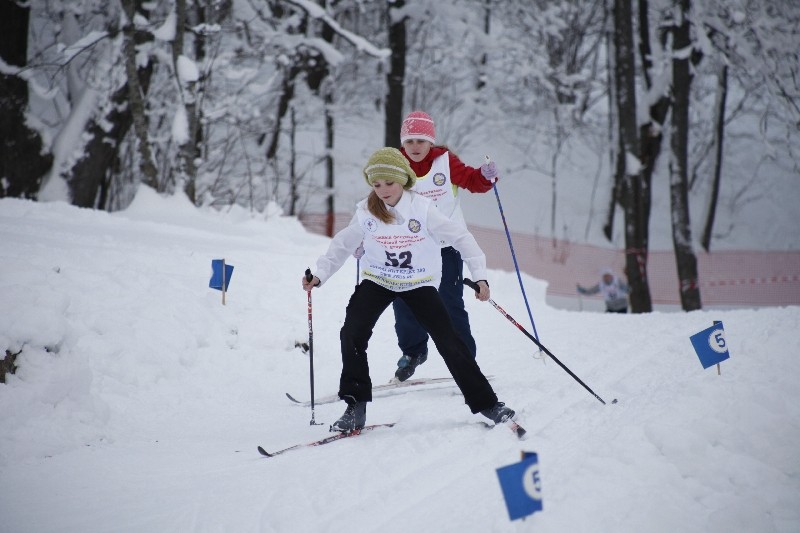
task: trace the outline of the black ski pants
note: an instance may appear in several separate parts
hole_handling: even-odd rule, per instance
[[[355,290],[347,306],[345,319],[340,335],[343,368],[340,380],[339,397],[343,399],[348,395],[356,401],[372,401],[372,388],[366,350],[375,325],[381,315],[396,298],[401,299],[410,309],[419,323],[427,330],[473,414],[491,407],[497,402],[497,396],[467,347],[455,331],[446,308],[435,287],[427,286],[400,292],[391,291],[369,280],[364,280]]]

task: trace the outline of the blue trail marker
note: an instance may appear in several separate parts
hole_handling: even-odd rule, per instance
[[[499,468],[496,471],[504,497],[510,520],[514,520],[525,517],[543,509],[540,473],[539,474],[538,454],[531,452],[523,452],[523,459],[518,463]]]
[[[691,336],[690,340],[704,369],[717,365],[730,357],[724,331],[723,323],[720,321],[715,321],[714,325]]]
[[[225,294],[228,288],[234,267],[226,264],[224,259],[214,259],[212,262],[212,275],[209,284],[210,288],[222,291],[222,302],[225,306]]]

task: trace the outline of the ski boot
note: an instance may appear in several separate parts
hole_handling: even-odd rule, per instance
[[[416,355],[410,355],[404,354],[398,361],[398,368],[395,373],[396,381],[403,382],[410,378],[414,373],[416,368],[427,360],[427,352]]]
[[[515,411],[505,406],[504,402],[497,402],[492,408],[480,411],[481,414],[491,420],[496,424],[504,423],[509,420],[514,420]]]
[[[347,407],[343,415],[329,427],[331,432],[349,432],[359,431],[364,427],[366,418],[366,406],[367,402],[357,402],[352,396],[348,396],[344,399],[347,403]]]

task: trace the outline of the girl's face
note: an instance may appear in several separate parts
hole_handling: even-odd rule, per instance
[[[383,179],[376,179],[372,184],[373,190],[380,199],[385,203],[391,206],[395,206],[399,201],[403,193],[403,186],[397,182]]]
[[[420,139],[415,139],[406,139],[402,144],[405,151],[411,160],[418,163],[426,157],[434,144],[429,141]]]

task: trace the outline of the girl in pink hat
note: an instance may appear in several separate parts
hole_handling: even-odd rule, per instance
[[[400,134],[401,150],[418,178],[412,190],[432,200],[441,212],[466,230],[466,225],[460,206],[458,190],[462,188],[474,193],[484,193],[491,190],[498,173],[494,162],[489,162],[478,168],[469,167],[444,146],[436,145],[435,124],[430,115],[421,111],[413,111],[403,120]],[[460,339],[468,346],[471,356],[476,358],[476,344],[471,332],[468,315],[463,301],[463,261],[460,253],[449,242],[441,241],[442,275],[439,291]],[[427,359],[428,334],[416,320],[407,305],[399,299],[393,303],[396,322],[395,327],[398,338],[398,344],[403,354],[398,363],[395,379],[403,382],[413,375],[415,368]]]

